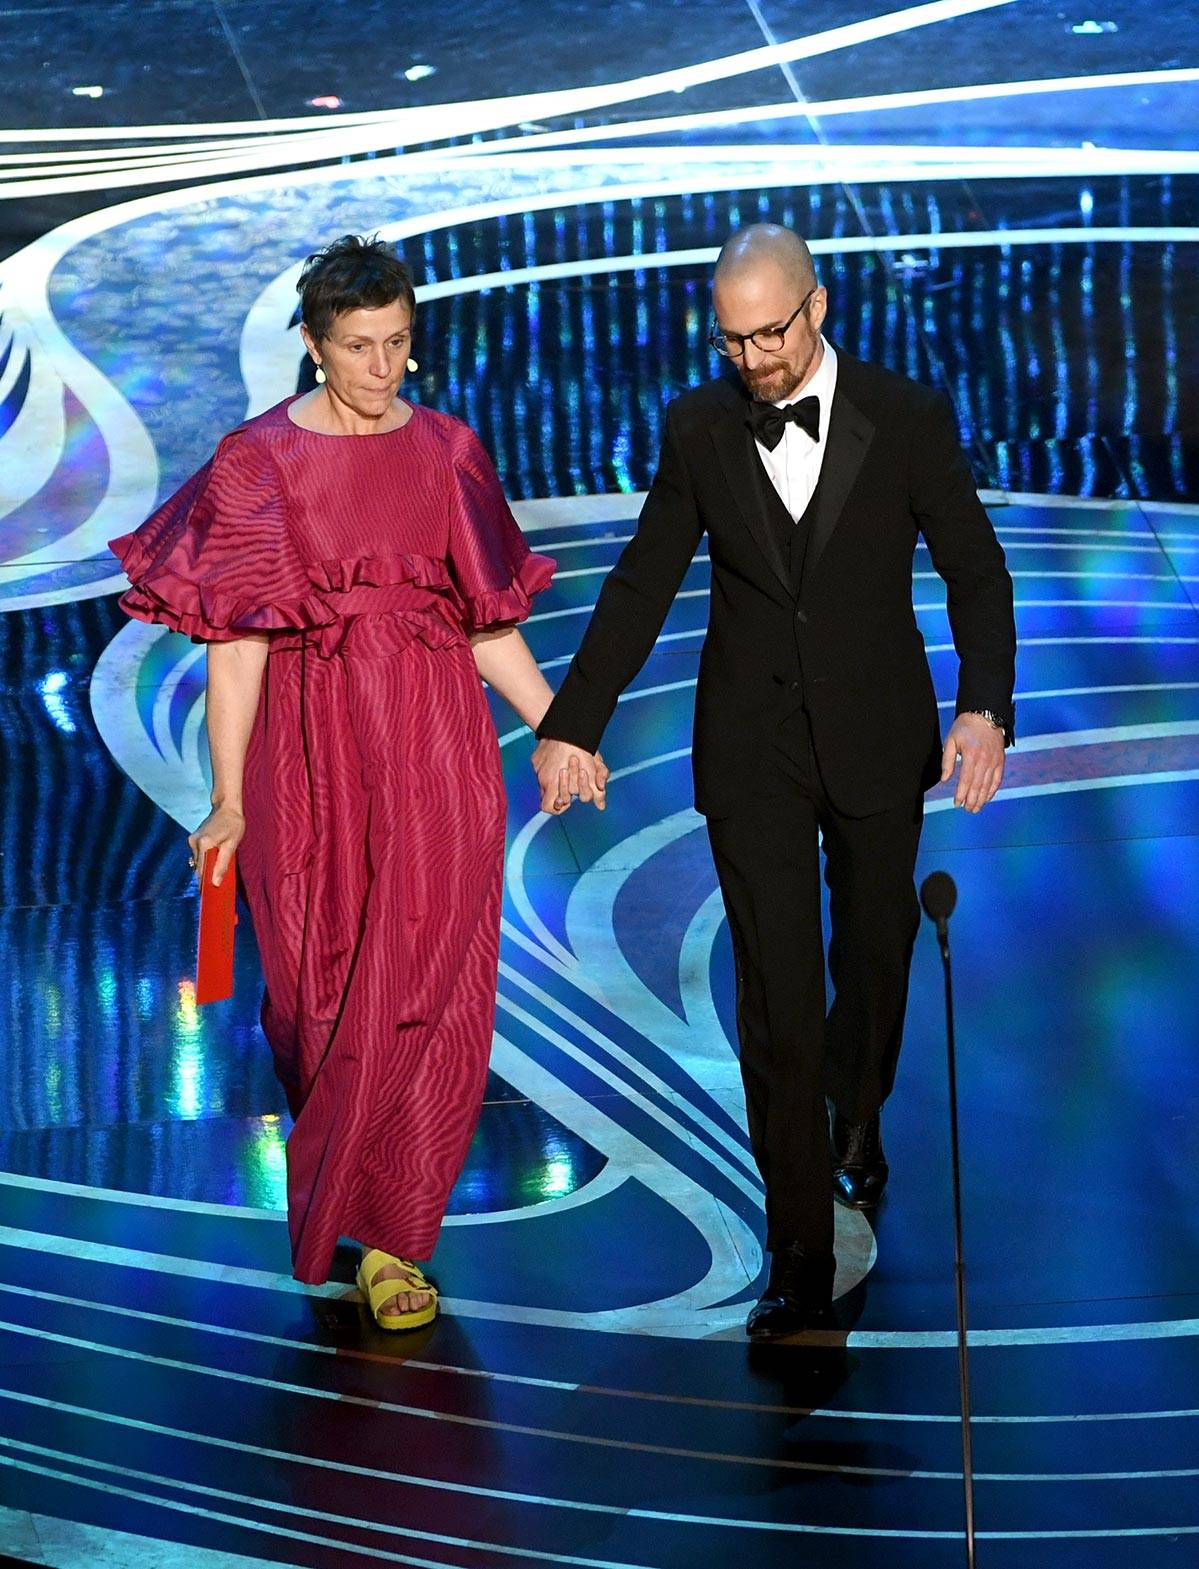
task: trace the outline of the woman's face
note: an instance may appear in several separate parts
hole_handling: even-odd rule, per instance
[[[401,300],[384,307],[352,309],[335,317],[327,337],[316,344],[305,326],[301,327],[303,339],[314,359],[324,368],[329,394],[366,418],[378,417],[388,409],[395,398],[406,369],[412,346],[412,314]]]

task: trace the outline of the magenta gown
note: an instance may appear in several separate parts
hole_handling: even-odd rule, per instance
[[[288,417],[289,399],[226,435],[211,460],[141,527],[111,543],[133,584],[120,603],[129,614],[211,642],[269,631],[269,657],[244,771],[245,833],[238,864],[267,982],[261,1019],[295,1123],[287,1144],[289,1223],[296,1278],[323,1282],[340,1235],[408,1258],[429,1258],[481,1109],[494,1024],[506,806],[496,732],[468,639],[471,632],[520,622],[556,564],[530,551],[505,501],[495,471],[474,433],[458,420],[420,407],[400,429],[370,436],[329,436],[300,429]]]

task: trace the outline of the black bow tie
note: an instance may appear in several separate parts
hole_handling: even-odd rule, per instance
[[[765,402],[750,402],[749,419],[755,438],[769,450],[773,450],[783,438],[787,422],[793,422],[805,430],[814,442],[819,441],[819,399],[815,396],[807,396],[790,405],[780,408]]]

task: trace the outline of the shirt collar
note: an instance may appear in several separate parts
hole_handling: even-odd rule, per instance
[[[823,356],[819,367],[808,383],[787,398],[778,402],[775,406],[781,408],[787,407],[804,397],[815,396],[821,401],[822,406],[830,399],[835,381],[836,353],[832,346],[821,334]]]

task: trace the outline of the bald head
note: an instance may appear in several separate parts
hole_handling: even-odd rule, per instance
[[[732,350],[739,375],[753,397],[771,402],[788,398],[816,372],[823,353],[820,331],[827,304],[826,292],[817,283],[811,254],[802,237],[776,224],[756,224],[733,232],[720,252],[713,280],[713,305],[718,326]]]
[[[718,289],[747,281],[754,275],[769,271],[779,275],[783,284],[796,292],[799,299],[817,284],[812,256],[806,242],[794,232],[776,224],[764,223],[751,225],[734,231],[720,251],[714,275],[714,286]]]

